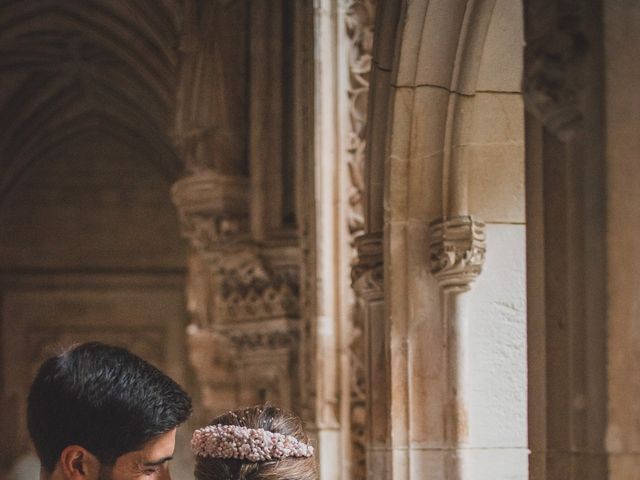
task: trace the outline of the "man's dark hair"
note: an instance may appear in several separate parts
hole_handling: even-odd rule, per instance
[[[149,440],[173,429],[185,421],[191,414],[191,399],[177,383],[141,358],[122,348],[92,342],[79,345],[59,355],[47,359],[41,366],[30,389],[27,412],[28,428],[42,465],[49,473],[53,472],[63,450],[70,445],[81,445],[98,458],[101,463],[111,465],[123,454],[140,449]]]

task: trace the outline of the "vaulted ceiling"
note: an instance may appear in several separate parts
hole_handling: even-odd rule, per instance
[[[32,164],[50,155],[60,146],[84,133],[99,131],[139,152],[141,160],[154,162],[161,171],[171,178],[178,174],[180,165],[173,151],[168,133],[173,121],[181,9],[179,0],[40,0],[36,1],[0,0],[0,196],[4,195]]]

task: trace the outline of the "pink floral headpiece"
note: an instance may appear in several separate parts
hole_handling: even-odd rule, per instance
[[[313,455],[314,451],[312,446],[300,441],[291,435],[285,435],[268,431],[263,429],[253,429],[243,426],[218,424],[205,427],[194,431],[191,443],[192,450],[197,456],[230,459],[244,459],[254,462],[292,457],[309,457]]]

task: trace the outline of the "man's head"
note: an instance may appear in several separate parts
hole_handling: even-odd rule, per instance
[[[45,472],[56,477],[77,480],[152,478],[166,474],[168,461],[173,454],[176,428],[188,418],[192,409],[190,397],[171,379],[148,363],[124,349],[97,343],[87,343],[75,347],[60,355],[47,359],[41,366],[31,387],[28,400],[28,428]]]

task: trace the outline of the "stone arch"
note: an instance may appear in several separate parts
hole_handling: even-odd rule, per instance
[[[369,368],[384,371],[383,389],[376,376],[376,395],[369,396],[369,439],[368,466],[369,478],[418,478],[427,469],[442,478],[467,478],[480,468],[486,476],[526,475],[526,379],[524,291],[524,131],[520,81],[523,37],[521,4],[499,0],[498,1],[412,2],[382,5],[378,13],[370,101],[367,170],[366,232],[360,240],[360,264],[354,272],[356,283],[382,264],[378,282],[384,295],[373,300],[363,287],[360,293],[364,305]],[[512,379],[501,386],[486,376],[476,381],[480,364]],[[501,433],[490,432],[486,418],[498,422]],[[511,402],[513,408],[500,418],[499,406]],[[497,344],[495,355],[480,344],[492,341]],[[490,286],[509,277],[510,285],[501,284],[500,292]],[[371,261],[373,243],[377,260]],[[470,288],[477,277],[478,288]]]
[[[178,7],[169,3],[151,7],[141,2],[87,2],[72,6],[63,2],[6,2],[0,10],[3,28],[0,37],[0,71],[4,73],[3,82],[4,94],[0,100],[0,116],[12,120],[3,130],[0,140],[2,154],[3,191],[40,156],[46,155],[49,148],[71,137],[68,132],[84,130],[88,125],[118,133],[119,138],[135,148],[152,152],[145,157],[155,159],[160,170],[175,178],[181,170],[181,165],[172,148],[168,133],[173,120],[175,79],[177,66]]]

